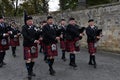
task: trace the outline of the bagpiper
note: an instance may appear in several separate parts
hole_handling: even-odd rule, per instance
[[[19,29],[18,28],[17,24],[13,21],[12,20],[10,27],[11,27],[10,31],[12,32],[10,35],[10,44],[12,51],[13,58],[14,57],[16,57],[16,47],[20,45],[19,38],[21,34]]]
[[[43,26],[47,24],[47,22],[45,20],[41,22],[40,29],[40,36],[42,39],[42,32]],[[43,52],[44,53],[43,49],[44,45],[41,39],[40,44],[40,48],[39,52],[42,53]],[[46,58],[43,59],[46,60]]]
[[[82,39],[83,33],[80,33],[79,31],[79,27],[76,23],[75,19],[74,18],[70,18],[69,20],[69,24],[67,25],[66,32],[66,51],[70,53],[70,61],[69,65],[73,67],[74,68],[78,67],[77,66],[75,61],[76,59],[75,54],[80,51],[80,45],[79,40]]]
[[[47,55],[47,60],[49,67],[50,75],[54,75],[53,76],[55,75],[55,70],[53,68],[54,61],[54,57],[58,55],[57,48],[57,44],[56,46],[57,41],[61,38],[57,36],[57,26],[54,25],[54,21],[52,16],[48,16],[47,19],[47,23],[44,27],[43,25],[43,41],[45,49],[45,51]]]
[[[37,28],[34,24],[33,26],[33,18],[31,16],[27,16],[26,18],[26,22],[25,20],[26,24],[22,27],[23,40],[24,54],[24,58],[26,62],[26,66],[28,73],[28,79],[31,80],[32,78],[32,76],[36,76],[34,72],[33,74],[33,69],[35,62],[35,58],[39,57],[38,56],[38,51],[39,37],[38,33]]]
[[[96,45],[97,40],[101,39],[100,38],[99,34],[98,36],[97,34],[98,28],[99,27],[95,26],[93,18],[92,20],[91,18],[88,22],[89,24],[87,28],[86,29],[87,39],[88,47],[88,51],[90,55],[88,64],[90,65],[94,65],[94,68],[96,68],[96,62],[95,58],[96,50],[97,46]]]
[[[66,55],[65,57],[66,47],[66,20],[65,19],[61,19],[59,28],[61,29],[59,29],[60,33],[60,47],[62,50],[62,55],[61,59],[64,61],[66,61]]]
[[[4,58],[6,53],[6,50],[10,49],[9,48],[9,42],[8,38],[10,33],[9,29],[10,29],[8,25],[7,27],[7,25],[4,21],[4,19],[1,15],[0,18],[0,67],[4,67],[2,66],[7,64],[4,62]]]

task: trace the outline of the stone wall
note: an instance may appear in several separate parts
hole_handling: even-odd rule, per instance
[[[100,41],[99,42],[99,49],[102,49],[110,51],[116,51],[120,52],[120,3],[116,3],[114,4],[110,4],[98,6],[92,7],[88,9],[77,11],[68,11],[61,13],[56,13],[50,14],[54,16],[56,22],[57,22],[62,18],[68,19],[70,17],[74,17],[77,21],[77,23],[81,26],[87,27],[88,25],[88,23],[87,23],[90,18],[93,18],[94,19],[96,24],[98,27],[103,29],[103,35],[104,35]],[[43,20],[47,18],[46,17],[45,15],[41,16],[34,16],[35,22],[38,23]],[[82,40],[81,42],[82,46],[87,47],[86,39],[86,35]],[[21,19],[17,20],[21,25],[23,20],[21,17]]]

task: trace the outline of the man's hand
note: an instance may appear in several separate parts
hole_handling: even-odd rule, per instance
[[[10,35],[8,33],[4,33],[3,36],[6,37]]]
[[[56,37],[56,41],[57,39],[59,42],[60,38],[61,37]]]
[[[33,42],[39,44],[40,43],[39,40],[36,40]]]
[[[102,37],[98,36],[95,38],[99,39]]]

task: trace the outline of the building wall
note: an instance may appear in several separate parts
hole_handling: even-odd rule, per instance
[[[88,21],[91,17],[92,18],[95,20],[96,26],[98,26],[98,27],[103,29],[103,35],[104,35],[100,41],[99,42],[99,47],[97,48],[110,51],[116,51],[120,52],[120,3],[116,3],[114,4],[110,4],[98,6],[92,7],[88,9],[77,11],[68,11],[61,13],[56,13],[50,14],[54,16],[56,22],[57,22],[62,18],[68,19],[70,17],[74,17],[79,25],[82,27],[87,27],[88,25]],[[44,15],[42,16],[34,16],[35,22],[38,23],[41,21],[46,19],[46,16]],[[86,36],[84,36],[84,37],[81,41],[81,46],[86,47],[87,47],[86,38]],[[18,20],[17,21],[21,24],[22,24],[23,18],[22,18]]]

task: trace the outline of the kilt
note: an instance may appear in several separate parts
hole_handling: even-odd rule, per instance
[[[56,50],[52,51],[52,47],[51,46],[53,45],[46,45],[44,46],[45,52],[46,52],[48,57],[52,57],[51,56],[53,57],[58,55],[57,49],[57,45],[56,48]],[[55,43],[55,45],[56,45],[56,44]]]
[[[80,38],[76,38],[73,40],[67,40],[66,43],[66,50],[67,52],[71,52],[78,51],[76,52],[80,51],[80,46],[77,46],[75,45],[76,43],[79,39]]]
[[[96,49],[95,44],[94,42],[90,42],[89,44],[88,42],[88,51],[91,55],[92,54],[96,53]]]
[[[5,40],[7,40],[7,44],[6,45],[2,45],[1,43],[1,39],[0,42],[0,50],[5,51],[9,49],[9,43],[7,39]]]
[[[38,56],[38,48],[37,44],[35,44],[29,47],[24,47],[24,58],[25,60],[33,58],[37,58]],[[32,46],[36,47],[36,52],[35,53],[31,53],[31,48]]]
[[[60,48],[64,50],[66,49],[66,41],[62,40],[60,40]]]
[[[14,39],[10,39],[10,46],[14,46],[12,47],[17,46],[21,45],[19,43],[19,39],[15,40]]]
[[[43,42],[44,41],[40,40],[40,44],[38,45],[41,45],[43,48]]]
[[[79,46],[76,46],[75,47],[75,51],[80,51],[80,49],[80,43],[77,43],[77,45],[79,45]],[[75,43],[74,44],[76,45],[76,42],[79,41],[79,38],[75,38],[74,41]]]
[[[75,47],[74,40],[66,40],[66,51],[69,52],[74,52],[75,51]]]

